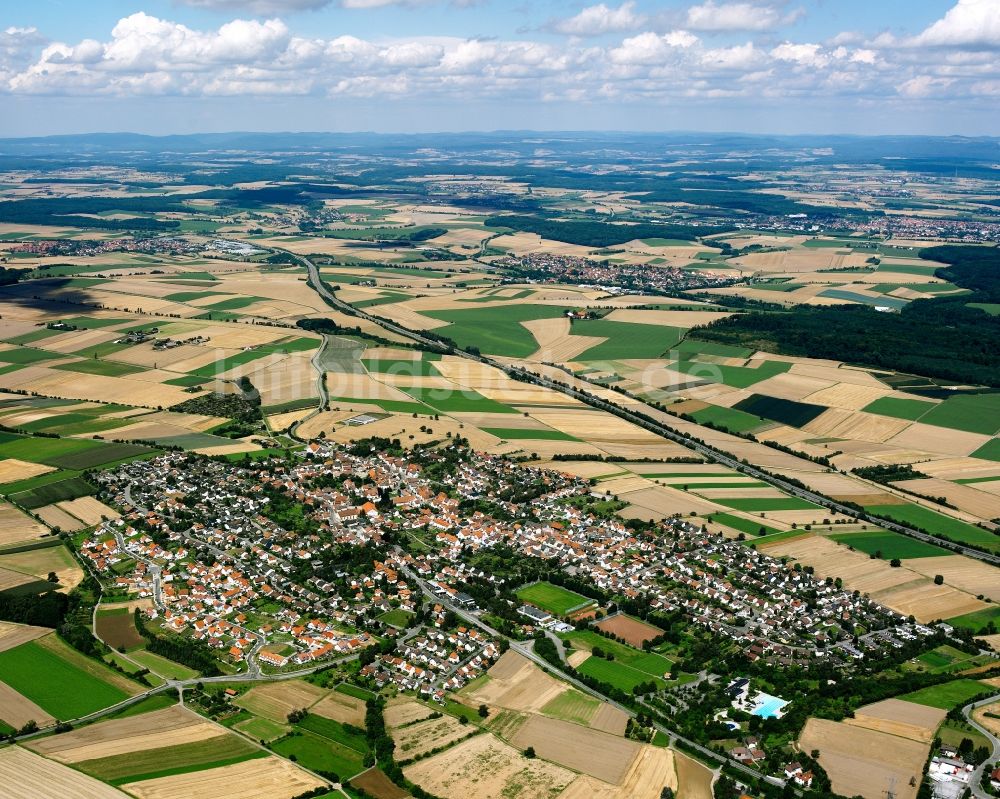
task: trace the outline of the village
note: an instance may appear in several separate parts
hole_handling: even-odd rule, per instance
[[[125,516],[106,522],[79,545],[81,556],[119,593],[153,600],[146,617],[163,631],[192,637],[212,648],[220,659],[241,668],[293,668],[359,652],[386,636],[399,637],[395,653],[368,667],[366,674],[383,684],[391,680],[402,688],[434,691],[459,686],[481,672],[497,655],[497,644],[471,629],[461,633],[441,605],[476,612],[476,601],[463,589],[473,579],[502,585],[502,578],[470,566],[468,556],[503,545],[531,558],[539,558],[611,595],[643,599],[654,612],[678,611],[711,633],[739,644],[749,660],[787,665],[821,659],[845,666],[933,632],[865,598],[752,549],[673,518],[658,539],[636,534],[617,517],[594,514],[567,501],[592,494],[588,481],[453,445],[444,451],[415,451],[406,457],[368,447],[353,452],[331,442],[313,441],[300,457],[235,464],[172,452],[97,475],[107,500],[126,510]],[[481,510],[460,513],[461,502],[488,502],[503,521]],[[541,620],[523,612],[519,635],[531,636]],[[422,590],[429,592],[430,605],[425,619]]]

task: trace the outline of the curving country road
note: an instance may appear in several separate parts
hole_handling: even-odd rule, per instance
[[[994,767],[1000,757],[1000,739],[973,719],[972,714],[978,708],[1000,701],[1000,693],[989,698],[971,703],[962,708],[962,712],[967,722],[990,742],[992,749],[990,757],[976,768],[970,779],[969,786],[973,795],[977,799],[994,799],[980,787],[985,768]]]

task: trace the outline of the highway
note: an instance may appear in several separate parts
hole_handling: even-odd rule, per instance
[[[512,378],[548,388],[610,413],[687,448],[712,461],[765,482],[791,495],[872,524],[1000,567],[1000,555],[965,547],[895,522],[876,517],[856,508],[845,505],[808,489],[793,484],[757,467],[742,462],[730,455],[700,442],[694,441],[666,425],[644,414],[639,414],[580,390],[522,368],[510,366],[486,356],[476,356],[460,350],[445,348],[457,356],[492,366],[502,371]],[[442,343],[380,317],[358,309],[338,299],[322,282],[319,270],[307,257],[295,256],[306,266],[309,276],[309,284],[331,305],[349,314],[374,323],[389,331],[436,349],[445,347]],[[641,399],[625,393],[627,397],[641,403]]]

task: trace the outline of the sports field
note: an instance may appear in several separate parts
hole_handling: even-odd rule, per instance
[[[518,589],[516,594],[522,601],[532,604],[557,616],[565,615],[569,610],[593,602],[593,601],[584,596],[559,586],[546,582],[540,582]]]

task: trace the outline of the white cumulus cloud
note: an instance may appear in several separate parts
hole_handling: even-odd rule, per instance
[[[1000,4],[995,0],[958,0],[957,4],[948,11],[943,18],[934,23],[912,40],[912,44],[935,46],[973,46],[1000,47]]]
[[[628,1],[616,8],[611,8],[603,3],[585,8],[572,17],[550,23],[549,27],[556,32],[576,36],[593,36],[636,29],[644,23],[645,18],[635,12],[635,2]]]
[[[703,4],[690,7],[687,12],[686,27],[692,30],[705,31],[760,31],[769,30],[794,21],[799,16],[800,12],[785,14],[776,6],[768,4],[763,5],[749,2],[729,2],[717,3],[713,0],[707,0]]]

